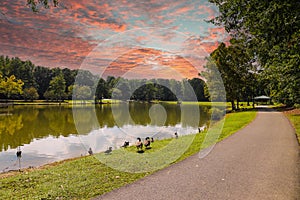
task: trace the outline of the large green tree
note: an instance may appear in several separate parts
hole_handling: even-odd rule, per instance
[[[13,96],[11,95],[19,95],[23,93],[23,89],[22,88],[24,84],[24,83],[22,80],[18,79],[13,75],[12,75],[8,77],[3,77],[0,73],[0,94],[4,95],[5,98],[9,99]]]
[[[50,82],[49,87],[47,91],[46,96],[50,97],[52,99],[56,99],[54,100],[60,101],[64,99],[65,99],[66,95],[66,91],[65,93],[66,87],[66,83],[62,73],[60,73],[60,74],[52,78],[52,80]]]
[[[49,84],[52,78],[52,74],[51,69],[44,67],[38,66],[34,68],[34,73],[33,71],[35,82],[36,80],[37,86],[37,90],[40,98],[43,99],[44,97],[44,95],[47,90],[49,86]]]
[[[39,98],[39,95],[36,89],[37,88],[31,87],[29,88],[25,88],[24,91],[23,96],[25,100],[31,100],[31,101],[35,100]]]
[[[253,78],[252,74],[254,73],[254,68],[251,62],[249,55],[246,50],[240,43],[237,43],[233,40],[230,46],[226,47],[225,43],[221,43],[217,49],[211,54],[211,58],[215,67],[218,69],[223,80],[223,83],[225,88],[227,101],[230,101],[232,105],[232,109],[235,110],[236,108],[234,103],[235,99],[238,102],[246,96],[242,95],[247,91],[247,95],[253,96],[251,92],[251,86],[253,86]],[[239,104],[237,102],[237,108],[239,108]]]
[[[102,103],[102,99],[105,98],[109,98],[109,91],[106,81],[102,78],[100,78],[97,85],[95,93],[95,101],[97,102],[99,99],[101,104]]]
[[[75,100],[87,100],[91,99],[92,92],[90,87],[85,85],[73,85],[69,87],[69,90],[72,91],[72,99]]]
[[[252,59],[255,60],[261,70],[261,74],[260,79],[266,84],[262,86],[267,89],[271,95],[278,100],[287,104],[300,103],[300,96],[298,87],[300,78],[300,59],[299,55],[300,49],[300,0],[271,0],[267,1],[253,0],[209,0],[214,3],[219,7],[219,15],[212,20],[213,23],[224,26],[227,32],[235,39],[240,41],[247,50],[252,52]]]

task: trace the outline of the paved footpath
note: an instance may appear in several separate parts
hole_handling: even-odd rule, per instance
[[[217,144],[210,154],[200,160],[196,155],[155,173],[136,182],[96,198],[97,199],[120,200],[120,199],[143,200],[202,200],[219,200],[230,199],[251,200],[255,199],[262,200],[268,199],[273,200],[293,200],[300,199],[300,153],[299,146],[295,137],[294,130],[282,113],[269,110],[261,110],[258,114],[255,120],[246,127],[230,137]]]

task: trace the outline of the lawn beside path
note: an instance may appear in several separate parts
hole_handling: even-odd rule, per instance
[[[172,200],[191,199],[221,199],[254,199],[271,200],[299,199],[300,195],[300,177],[299,168],[300,162],[299,155],[299,146],[295,136],[295,130],[283,113],[266,108],[259,111],[254,121],[230,137],[218,143],[213,150],[201,160],[197,154],[188,158],[181,162],[177,163],[126,186],[96,198],[97,199],[107,199],[111,200],[118,199],[168,199]]]
[[[287,111],[284,112],[285,114],[289,119],[295,129],[296,133],[296,136],[298,140],[299,145],[300,143],[300,109],[298,108],[299,109],[294,109]]]
[[[38,169],[29,169],[22,172],[14,172],[13,175],[5,174],[0,174],[0,195],[1,199],[42,199],[54,199],[58,198],[63,199],[88,199],[128,184],[133,182],[152,173],[153,172],[141,173],[126,173],[112,169],[101,163],[92,156],[88,156],[75,159],[71,159],[67,161],[58,162]],[[232,134],[238,130],[244,127],[254,119],[256,114],[254,111],[248,111],[246,112],[242,112],[227,114],[223,131],[220,140]],[[194,141],[188,150],[179,158],[177,162],[186,158],[198,152],[205,134],[206,133],[196,134]],[[163,145],[165,141],[156,141],[153,145],[153,149],[155,149],[155,145]]]

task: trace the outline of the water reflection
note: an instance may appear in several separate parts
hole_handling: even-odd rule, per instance
[[[94,152],[103,151],[109,146],[120,147],[125,140],[134,141],[137,135],[141,137],[151,136],[157,138],[172,137],[175,131],[181,130],[181,134],[188,134],[192,132],[197,132],[197,128],[206,124],[209,117],[209,107],[198,107],[201,114],[197,119],[195,107],[188,105],[136,103],[125,103],[123,104],[89,106],[78,106],[72,109],[70,106],[15,106],[8,109],[0,109],[0,171],[7,170],[16,169],[15,163],[17,159],[15,154],[18,146],[22,146],[22,167],[36,166],[62,159],[83,155],[86,155],[88,147],[92,147]]]

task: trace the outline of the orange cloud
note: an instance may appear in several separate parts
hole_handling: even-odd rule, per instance
[[[30,59],[37,65],[56,67],[64,66],[75,69],[83,66],[82,62],[86,61],[87,65],[96,72],[99,67],[106,68],[106,72],[110,74],[123,74],[131,71],[142,76],[172,76],[174,71],[184,77],[196,77],[203,63],[195,61],[198,66],[193,66],[188,59],[192,59],[190,52],[198,53],[199,49],[191,44],[197,40],[194,40],[184,48],[189,52],[182,52],[181,56],[156,49],[169,49],[181,42],[178,36],[183,32],[189,35],[201,35],[201,26],[205,29],[207,36],[198,41],[201,48],[208,52],[212,52],[224,30],[217,28],[206,28],[211,26],[198,24],[203,19],[198,15],[205,11],[211,17],[215,13],[213,9],[199,1],[192,2],[181,0],[176,1],[170,0],[163,1],[153,0],[146,1],[132,0],[111,1],[107,0],[100,1],[70,0],[63,0],[63,6],[57,8],[43,9],[38,13],[33,13],[28,7],[24,6],[24,0],[0,0],[0,6],[2,14],[0,17],[0,30],[1,34],[0,41],[1,45],[0,54],[19,57],[24,60]],[[128,30],[135,28],[147,29],[149,27],[156,27],[153,32],[142,33],[128,42],[133,46],[139,46],[137,49],[124,53],[117,43],[99,53],[94,51],[90,61],[86,58],[96,45],[106,40],[112,36],[117,35],[123,32],[124,39],[128,38]],[[117,52],[121,52],[121,56],[116,59],[112,56]],[[160,29],[169,29],[169,32],[160,34]],[[177,36],[173,31],[178,31]]]
[[[181,56],[171,54],[167,52],[163,52],[158,50],[152,49],[137,49],[130,51],[123,55],[119,57],[115,60],[106,68],[104,76],[113,75],[120,76],[128,78],[149,78],[147,79],[156,78],[172,78],[181,80],[183,78],[192,78],[198,76],[198,70],[188,60]]]

